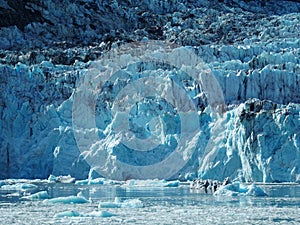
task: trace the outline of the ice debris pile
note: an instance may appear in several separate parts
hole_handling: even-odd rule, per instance
[[[206,64],[218,80],[224,95],[226,106],[222,116],[214,115],[198,87],[187,84],[188,88],[198,102],[199,118],[202,133],[199,138],[199,145],[188,164],[172,178],[188,179],[199,178],[222,180],[226,177],[242,181],[281,182],[300,182],[300,91],[300,21],[300,3],[296,1],[181,1],[94,1],[81,0],[72,3],[67,0],[58,2],[50,0],[37,3],[36,1],[10,1],[2,0],[0,4],[0,12],[3,18],[0,22],[0,83],[0,178],[47,178],[51,173],[57,177],[69,175],[78,179],[97,178],[94,168],[90,167],[76,145],[72,123],[72,107],[74,91],[78,85],[79,80],[89,71],[92,61],[96,59],[106,50],[127,42],[154,39],[162,39],[185,46],[192,46],[196,53]],[[178,121],[172,107],[159,98],[154,105],[148,100],[138,104],[136,110],[140,109],[146,112],[148,106],[162,105],[163,110],[155,110],[153,115],[159,115],[166,110],[175,115],[169,121],[172,126],[169,131],[175,134],[178,128]],[[143,160],[131,161],[131,152],[122,155],[119,150],[121,160],[135,165],[153,163],[157,160],[165,157],[166,153],[156,152]],[[98,117],[97,124],[100,128],[110,125],[111,119],[109,112],[104,112],[103,117]],[[139,134],[139,126],[132,126],[141,139],[148,133],[144,127]],[[116,96],[107,95],[100,108]],[[112,86],[115,91],[122,88],[122,81]],[[117,144],[117,138],[111,141],[113,151]],[[131,111],[136,122],[141,119]],[[127,174],[123,179],[135,178]],[[174,141],[169,139],[170,147]],[[17,16],[22,15],[22,20]]]

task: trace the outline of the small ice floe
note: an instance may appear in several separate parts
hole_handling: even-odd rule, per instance
[[[72,204],[81,204],[90,202],[87,199],[81,195],[81,192],[77,194],[77,196],[58,197],[57,198],[47,199],[42,202],[47,203],[51,203],[55,204],[55,203]]]
[[[241,184],[238,182],[234,182],[234,183],[226,185],[227,186],[222,186],[214,193],[215,195],[232,196],[264,196],[268,195],[263,191],[263,189],[259,187],[254,184],[248,185]]]
[[[246,193],[246,195],[257,196],[267,196],[267,195],[262,188],[261,188],[254,184],[252,184],[246,189],[248,189]]]
[[[48,182],[57,183],[75,183],[75,178],[71,177],[70,175],[64,176],[55,176],[51,174],[48,179]]]
[[[84,179],[86,180],[79,180],[75,181],[75,184],[78,185],[87,185],[88,183],[88,179]]]
[[[116,216],[118,215],[107,211],[93,211],[89,213],[84,213],[82,214],[76,211],[70,210],[72,211],[66,211],[59,213],[55,214],[55,217],[59,218],[66,217],[109,217]]]
[[[144,207],[143,202],[141,200],[137,199],[130,199],[122,201],[118,198],[116,197],[114,201],[115,202],[101,202],[99,203],[98,208],[140,208]]]
[[[177,180],[175,181],[165,181],[164,186],[165,187],[178,187],[179,185],[179,181]]]
[[[70,210],[72,211],[66,211],[59,213],[55,214],[55,217],[61,218],[62,217],[78,217],[80,214],[76,211]]]
[[[37,200],[48,199],[49,197],[48,192],[46,191],[41,191],[30,195],[21,197],[21,199],[30,200]]]
[[[74,183],[77,185],[88,185],[93,184],[102,185],[104,184],[104,180],[100,178],[98,179],[92,179],[94,180],[87,179],[83,180],[79,180]]]
[[[80,185],[120,185],[124,183],[123,181],[117,181],[104,178],[94,178],[96,179],[92,179],[80,180],[76,181],[75,184]]]
[[[1,186],[0,189],[0,190],[11,191],[25,191],[35,189],[39,186],[33,184],[27,183],[17,183],[15,184],[6,184]]]
[[[83,214],[82,215],[82,216],[87,217],[109,217],[116,216],[118,215],[107,211],[94,211],[89,213]]]
[[[4,196],[6,197],[20,197],[21,193],[19,192],[15,192],[13,193],[11,193]]]
[[[131,179],[133,180],[129,180],[122,186],[129,187],[148,187],[152,188],[159,187],[177,187],[179,186],[179,182],[178,180],[172,181],[160,180],[156,179],[152,180],[137,180]]]

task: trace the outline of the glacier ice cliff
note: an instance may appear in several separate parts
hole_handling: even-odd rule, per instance
[[[256,181],[271,182],[294,181],[299,180],[299,143],[300,139],[299,134],[299,105],[291,103],[287,105],[276,104],[270,101],[264,100],[253,99],[247,101],[236,108],[225,113],[225,117],[218,127],[222,132],[217,132],[217,136],[212,139],[213,143],[209,145],[200,167],[199,173],[202,177],[206,177],[218,179],[235,174],[236,177],[240,177],[242,181]]]
[[[86,160],[89,150],[81,152],[76,143],[72,121],[72,110],[75,91],[83,77],[92,71],[93,62],[110,49],[125,43],[149,39],[166,40],[192,49],[208,66],[218,81],[224,96],[226,110],[219,116],[213,113],[201,89],[183,77],[182,81],[186,82],[186,89],[193,98],[199,115],[199,126],[201,131],[196,150],[182,170],[171,178],[178,178],[182,179],[198,177],[222,180],[226,177],[242,181],[279,182],[300,182],[300,24],[300,3],[296,1],[236,1],[232,0],[216,1],[148,1],[95,1],[85,0],[71,1],[65,0],[60,2],[51,0],[41,2],[1,0],[0,5],[0,13],[4,18],[0,24],[0,178],[46,178],[50,175],[70,175],[78,179],[99,176]],[[117,155],[123,162],[138,166],[151,164],[168,156],[176,145],[176,138],[180,129],[180,121],[175,109],[162,98],[148,98],[136,104],[130,112],[131,120],[131,128],[139,138],[144,139],[156,130],[151,129],[151,117],[158,116],[169,126],[164,144],[158,151],[135,153],[127,147],[118,144],[118,136],[108,140],[111,160]],[[112,101],[127,82],[120,77],[107,84],[107,93],[98,98],[96,123],[98,135],[106,135],[110,132],[109,126],[114,121],[108,109]],[[150,65],[146,70],[147,74],[157,73],[164,77],[165,73]],[[121,179],[135,178],[126,173]],[[19,14],[24,18],[20,21]]]

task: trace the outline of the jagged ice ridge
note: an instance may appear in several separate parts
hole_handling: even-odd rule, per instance
[[[300,182],[300,94],[299,90],[300,80],[300,25],[300,3],[289,1],[268,1],[264,7],[259,1],[193,1],[189,3],[182,1],[119,1],[104,2],[80,1],[70,4],[67,0],[60,3],[68,6],[65,10],[70,17],[64,19],[62,7],[55,1],[46,1],[42,3],[20,1],[19,6],[3,0],[0,4],[0,10],[3,15],[10,15],[12,19],[16,13],[23,13],[26,18],[22,24],[12,20],[2,21],[0,31],[1,37],[0,64],[0,178],[47,178],[50,174],[59,175],[70,175],[78,179],[98,176],[85,160],[86,154],[81,154],[76,143],[72,122],[72,108],[74,93],[81,78],[91,70],[92,61],[98,58],[105,50],[122,43],[147,39],[164,39],[185,46],[192,46],[195,52],[207,65],[218,80],[224,95],[226,110],[221,117],[214,114],[198,87],[192,84],[187,84],[186,88],[190,90],[189,94],[195,97],[201,128],[198,146],[191,159],[181,171],[172,178],[184,179],[197,177],[222,180],[226,177],[243,181],[280,182]],[[140,138],[148,136],[147,130],[138,131],[139,126],[140,113],[150,111],[155,115],[162,116],[163,112],[170,112],[169,137],[165,144],[170,147],[169,152],[175,147],[171,144],[179,129],[175,110],[162,99],[143,100],[130,116],[137,124],[132,127]],[[154,164],[158,158],[168,155],[162,151],[153,152],[145,158],[143,154],[132,160],[133,153],[127,148],[117,150],[117,144],[112,149],[112,158],[116,153],[121,160],[137,165]],[[100,133],[111,123],[111,115],[103,109],[124,85],[121,81],[116,82],[110,95],[102,95],[103,101],[99,101],[99,115],[96,122]],[[29,12],[35,12],[36,18],[28,17]],[[149,74],[157,69],[149,67]],[[135,178],[127,175],[119,179]],[[162,105],[162,109],[155,108],[158,104]]]

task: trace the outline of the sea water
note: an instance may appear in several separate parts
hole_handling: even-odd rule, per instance
[[[0,224],[300,224],[300,184],[258,184],[268,196],[259,197],[239,195],[235,196],[217,196],[211,193],[190,190],[188,185],[181,184],[177,187],[129,186],[117,184],[100,185],[102,184],[87,185],[35,182],[33,186],[21,184],[8,188],[4,184],[0,189]],[[34,200],[25,197],[33,193],[41,193],[40,197]],[[85,202],[69,201],[69,196],[78,197],[87,201]],[[53,202],[46,199],[56,199]]]

